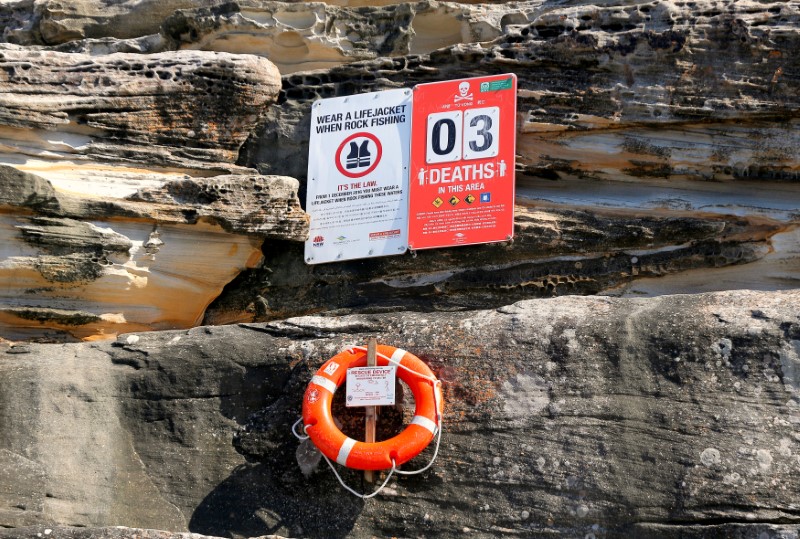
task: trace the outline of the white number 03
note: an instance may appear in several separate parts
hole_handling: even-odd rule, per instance
[[[427,139],[426,160],[427,164],[448,162],[462,160],[471,160],[494,157],[498,155],[499,142],[499,107],[487,107],[460,111],[433,113],[427,116]]]

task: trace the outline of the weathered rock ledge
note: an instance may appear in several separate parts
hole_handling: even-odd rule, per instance
[[[99,56],[38,50],[0,43],[0,162],[14,164],[24,170],[42,173],[48,163],[74,161],[72,171],[60,171],[54,166],[49,180],[61,179],[65,186],[86,181],[80,168],[104,167],[110,175],[118,167],[122,176],[149,168],[166,172],[205,170],[204,176],[232,169],[240,147],[270,103],[274,102],[279,88],[279,75],[273,63],[255,56],[201,51],[169,52],[147,56],[121,53]]]
[[[202,51],[180,51],[149,55],[127,54],[88,55],[0,44],[0,255],[0,334],[9,339],[65,340],[111,338],[120,332],[197,326],[207,306],[240,271],[257,266],[262,258],[260,247],[265,238],[300,241],[307,235],[308,218],[299,205],[297,179],[258,175],[254,169],[235,165],[240,147],[278,94],[281,79],[274,65],[262,57]]]
[[[525,298],[574,293],[638,295],[744,288],[772,290],[797,287],[800,270],[800,213],[798,117],[800,65],[794,52],[800,45],[798,6],[781,2],[607,2],[541,2],[530,19],[510,16],[501,36],[490,42],[463,43],[424,54],[374,60],[285,76],[279,102],[268,111],[258,133],[243,146],[240,163],[304,180],[306,164],[290,157],[306,154],[311,102],[318,99],[469,76],[514,72],[519,80],[518,119],[517,222],[515,244],[419,253],[417,259],[401,258],[309,268],[293,261],[301,256],[297,247],[277,243],[265,251],[264,267],[242,274],[208,310],[206,323],[267,319],[335,310],[340,313],[403,308],[448,309],[493,307]]]
[[[0,346],[0,448],[0,527],[123,525],[225,536],[281,535],[311,537],[433,536],[618,537],[790,537],[800,527],[800,313],[800,292],[741,292],[637,299],[578,297],[525,301],[495,310],[431,314],[417,313],[297,318],[280,322],[125,335],[113,343]],[[363,342],[370,335],[413,352],[430,364],[445,385],[445,431],[437,464],[423,475],[392,479],[383,495],[366,503],[343,492],[325,465],[306,479],[293,460],[298,441],[290,434],[307,381],[321,363],[345,346]],[[10,529],[2,537],[28,537],[29,531]],[[360,489],[360,473],[345,478]]]
[[[796,247],[800,237],[792,218],[787,221],[758,215],[733,215],[727,212],[621,208],[580,208],[539,202],[517,204],[514,241],[500,244],[432,250],[366,262],[362,260],[314,266],[304,265],[302,245],[279,241],[266,241],[261,267],[243,272],[206,311],[205,323],[214,324],[247,321],[262,321],[306,314],[383,312],[404,309],[430,311],[490,308],[533,297],[547,297],[574,294],[634,295],[647,294],[646,285],[667,292],[701,286],[690,281],[693,270],[696,280],[713,290],[731,288],[784,289],[798,288],[800,271],[800,252]],[[773,241],[782,249],[776,254]]]
[[[248,163],[303,179],[306,169],[300,164],[275,159],[273,151],[303,154],[307,146],[310,104],[316,99],[476,75],[515,72],[519,79],[519,135],[517,143],[523,173],[549,179],[577,177],[632,182],[647,178],[724,180],[755,179],[797,182],[800,163],[796,149],[800,96],[796,93],[800,62],[793,53],[800,42],[800,10],[794,3],[699,0],[691,4],[627,1],[606,5],[588,1],[542,3],[535,19],[508,25],[504,34],[491,42],[467,41],[427,53],[355,63],[320,71],[284,76],[279,106],[270,111],[262,128],[262,141],[251,140],[243,155]],[[273,159],[260,158],[259,148],[272,153]]]
[[[45,537],[53,539],[220,539],[214,537],[192,533],[171,532],[160,530],[130,528],[122,526],[95,528],[73,527],[54,526],[50,527],[42,526],[31,526],[10,530],[0,528],[0,537],[7,539],[41,539]],[[275,535],[265,535],[255,539],[284,539]]]
[[[13,9],[0,5],[0,22],[6,22],[2,38],[10,42],[30,46],[48,46],[62,51],[101,54],[116,52],[158,53],[170,50],[197,49],[263,56],[275,63],[283,74],[334,67],[359,60],[424,53],[466,41],[488,41],[501,35],[508,24],[531,21],[541,10],[541,0],[492,5],[477,2],[465,3],[428,1],[418,2],[307,2],[282,2],[266,0],[242,0],[210,3],[202,0],[147,1],[109,6],[103,1],[83,0],[66,5],[57,1],[20,0]]]
[[[0,284],[0,334],[11,339],[73,340],[79,338],[111,338],[120,332],[197,326],[208,304],[219,295],[225,285],[246,268],[254,268],[262,260],[261,245],[266,237],[297,241],[306,238],[308,220],[297,199],[298,182],[292,178],[252,175],[226,175],[209,178],[185,178],[157,187],[140,189],[126,198],[85,197],[59,190],[42,178],[0,164]]]

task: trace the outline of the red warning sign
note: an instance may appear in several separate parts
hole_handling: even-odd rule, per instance
[[[412,114],[409,205],[409,249],[421,249],[506,241],[513,237],[515,148],[516,140],[516,75],[506,74],[425,84],[415,86]]]

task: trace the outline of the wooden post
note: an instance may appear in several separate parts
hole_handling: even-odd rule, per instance
[[[365,442],[370,443],[374,443],[376,439],[377,406],[367,406],[365,409]],[[373,337],[368,340],[367,355],[367,366],[377,366],[377,339]],[[371,483],[374,481],[374,475],[372,470],[364,470],[364,477],[366,482]]]

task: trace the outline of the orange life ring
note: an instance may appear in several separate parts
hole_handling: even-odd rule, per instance
[[[414,355],[404,350],[385,345],[377,345],[377,365],[384,366],[398,363],[397,376],[408,385],[414,396],[416,405],[414,418],[401,433],[385,441],[370,443],[358,441],[348,437],[335,425],[331,410],[334,392],[345,382],[347,368],[367,366],[367,348],[355,347],[341,352],[324,363],[312,378],[305,392],[302,407],[302,418],[305,431],[318,449],[327,457],[347,467],[362,470],[381,470],[405,463],[420,453],[431,441],[439,428],[442,400],[441,385],[427,365]]]

